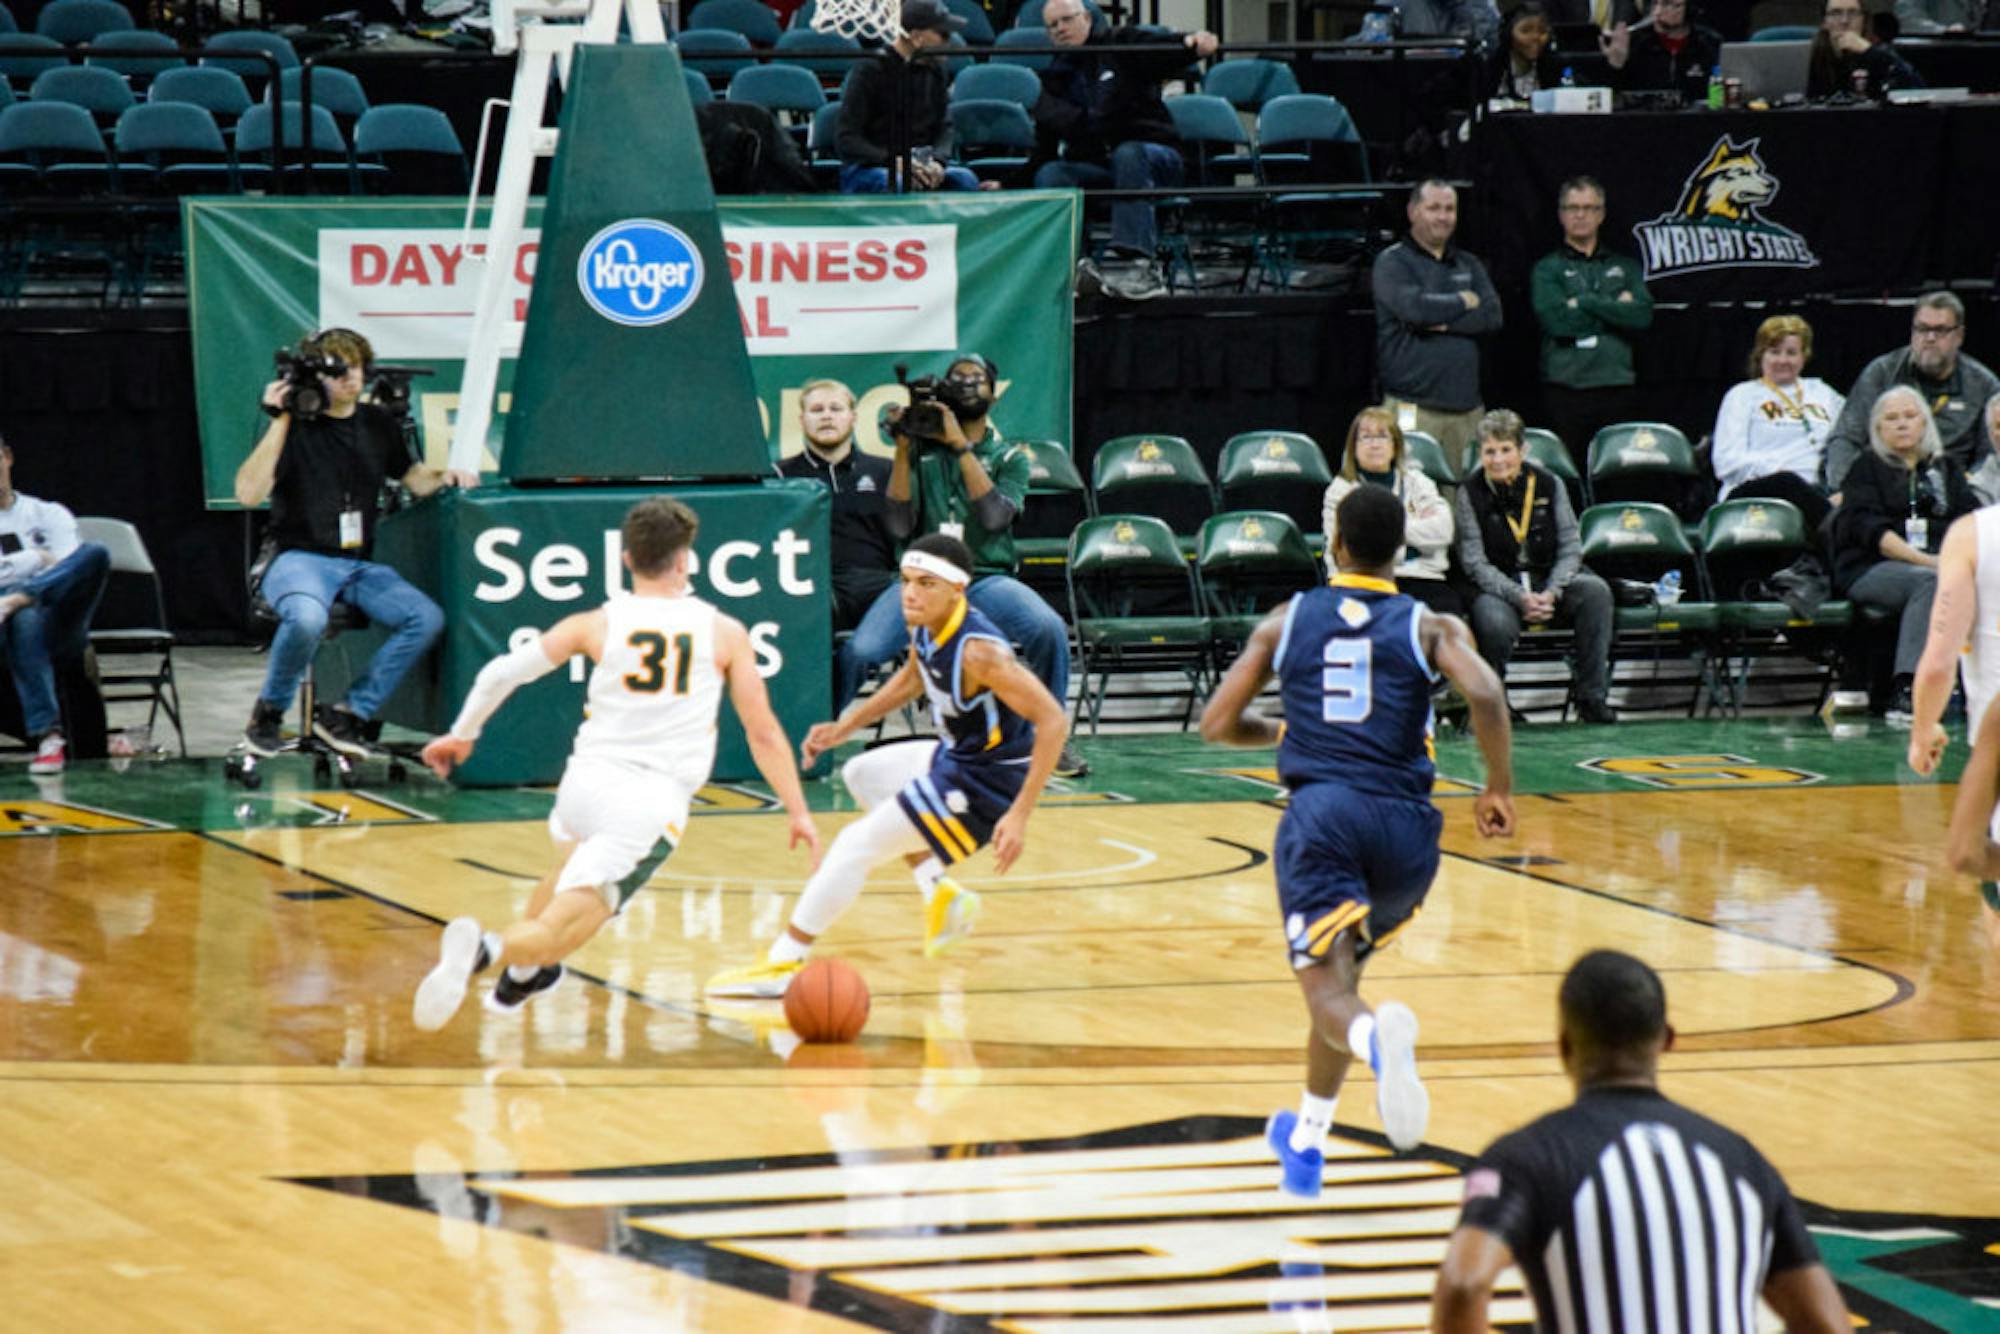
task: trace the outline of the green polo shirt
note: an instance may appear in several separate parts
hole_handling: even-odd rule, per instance
[[[1011,525],[996,532],[982,528],[975,517],[958,457],[943,446],[917,445],[911,459],[912,495],[916,510],[915,535],[938,531],[947,523],[956,524],[973,555],[975,575],[1013,574],[1018,563]],[[971,450],[992,479],[996,490],[1020,511],[1030,483],[1031,455],[1025,448],[1007,443],[990,423],[984,436]]]

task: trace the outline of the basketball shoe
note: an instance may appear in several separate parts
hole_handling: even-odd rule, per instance
[[[972,931],[981,907],[980,896],[947,876],[939,879],[930,902],[926,908],[926,928],[925,955],[931,958],[939,957]]]
[[[1317,1146],[1298,1151],[1291,1147],[1292,1135],[1297,1123],[1297,1113],[1290,1110],[1281,1110],[1270,1115],[1266,1128],[1266,1139],[1282,1166],[1281,1187],[1287,1193],[1300,1198],[1317,1198],[1321,1193],[1323,1174],[1323,1152]]]
[[[540,968],[532,978],[526,981],[517,980],[510,969],[503,971],[493,990],[485,1000],[485,1008],[491,1012],[505,1014],[517,1012],[530,998],[552,990],[563,980],[565,970],[562,964],[557,963]]]
[[[708,980],[704,987],[704,993],[713,996],[773,999],[783,997],[792,979],[803,967],[803,961],[780,962],[764,961],[717,973]]]
[[[1375,1063],[1377,1107],[1386,1136],[1396,1149],[1406,1151],[1421,1143],[1428,1125],[1429,1096],[1416,1072],[1415,1047],[1419,1027],[1416,1016],[1405,1004],[1388,1001],[1375,1010]]]
[[[417,1029],[428,1032],[442,1028],[462,1004],[471,977],[492,962],[478,921],[470,916],[451,921],[442,932],[438,963],[424,979],[417,990],[413,1004],[412,1019]]]

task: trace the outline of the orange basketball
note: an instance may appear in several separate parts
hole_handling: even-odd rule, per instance
[[[861,1033],[870,1011],[870,996],[866,983],[852,967],[837,959],[827,958],[810,960],[792,980],[784,996],[784,1011],[788,1024],[807,1043],[850,1043]]]

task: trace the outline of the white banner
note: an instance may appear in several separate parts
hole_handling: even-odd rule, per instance
[[[751,356],[950,350],[958,346],[956,226],[946,224],[881,227],[723,227],[723,235]],[[457,229],[324,229],[317,233],[320,325],[366,329],[382,360],[459,360],[465,354],[482,271],[485,232],[473,231],[469,255]],[[503,356],[518,354],[539,243],[539,231],[529,230],[513,260],[512,312],[503,341]]]

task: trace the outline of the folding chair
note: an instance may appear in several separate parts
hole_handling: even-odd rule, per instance
[[[1584,564],[1604,579],[1656,585],[1669,571],[1677,573],[1684,593],[1681,600],[1670,605],[1656,600],[1647,605],[1615,605],[1611,660],[1614,675],[1617,662],[1649,659],[1653,667],[1649,684],[1661,684],[1661,665],[1668,649],[1691,656],[1696,668],[1687,715],[1692,716],[1705,697],[1713,708],[1724,699],[1720,646],[1721,613],[1709,595],[1705,568],[1677,516],[1663,505],[1638,502],[1592,506],[1577,519]]]
[[[90,643],[99,660],[99,680],[105,702],[146,701],[150,704],[146,725],[149,731],[163,709],[175,729],[182,758],[188,756],[172,654],[174,639],[167,622],[159,575],[135,525],[116,519],[90,516],[77,519],[79,539],[104,545],[110,557],[110,579],[89,633]],[[154,658],[151,670],[106,671],[105,660],[124,657]]]
[[[1234,511],[1217,515],[1205,523],[1198,537],[1196,563],[1202,610],[1208,616],[1214,671],[1219,675],[1236,656],[1266,615],[1292,595],[1319,585],[1321,568],[1298,526],[1287,515],[1273,511]]]
[[[1213,485],[1199,457],[1185,438],[1169,435],[1126,435],[1102,443],[1093,459],[1092,486],[1094,508],[1098,513],[1123,512],[1151,515],[1165,521],[1189,550],[1200,525],[1215,512]]]
[[[1081,721],[1087,709],[1092,733],[1096,733],[1112,675],[1177,674],[1185,681],[1186,704],[1179,717],[1185,729],[1205,688],[1211,656],[1208,619],[1199,613],[1193,571],[1172,531],[1157,517],[1118,513],[1084,520],[1071,536],[1066,570],[1072,621],[1080,650],[1076,717]],[[1181,689],[1140,688],[1120,697],[1151,698],[1179,696]]]

